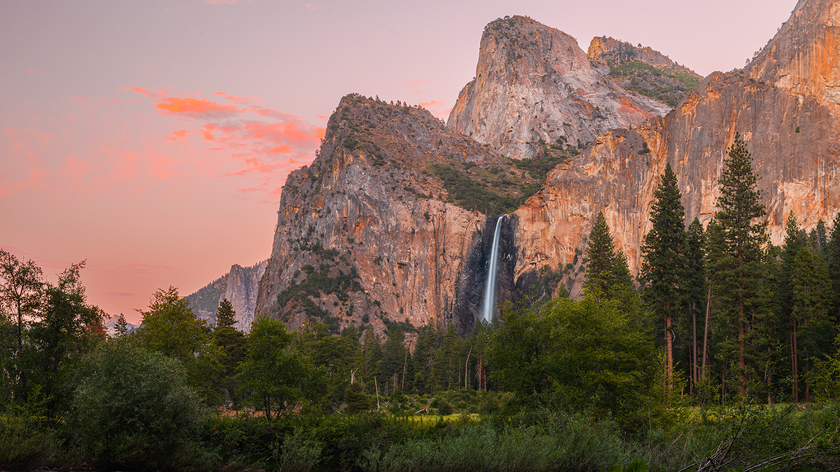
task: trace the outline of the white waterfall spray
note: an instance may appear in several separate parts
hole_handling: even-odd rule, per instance
[[[501,223],[505,215],[498,217],[496,224],[487,274],[485,289],[481,311],[481,318],[488,322],[492,322],[495,304],[496,281],[498,261],[498,250],[500,235]]]

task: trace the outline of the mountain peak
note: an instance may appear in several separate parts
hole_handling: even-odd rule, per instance
[[[533,158],[540,150],[539,142],[578,146],[590,141],[607,129],[637,126],[651,117],[664,115],[670,108],[661,102],[626,91],[609,77],[610,67],[591,61],[572,36],[526,17],[515,16],[494,21],[487,25],[482,36],[475,78],[463,88],[450,115],[447,126],[497,150],[508,157]]]
[[[777,33],[745,69],[747,76],[753,80],[789,90],[796,94],[811,97],[834,106],[840,105],[840,0],[799,0],[790,17],[781,27]]]

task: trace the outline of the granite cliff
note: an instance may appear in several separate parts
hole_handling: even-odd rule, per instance
[[[475,78],[463,88],[446,124],[449,128],[471,137],[480,143],[489,144],[505,156],[516,158],[530,158],[536,155],[542,143],[581,146],[608,129],[636,127],[651,117],[663,116],[670,108],[661,102],[624,90],[611,79],[609,66],[590,59],[571,36],[525,17],[515,16],[490,22],[483,32]]]
[[[653,119],[634,130],[612,130],[598,137],[580,156],[559,166],[549,175],[545,187],[514,213],[519,222],[515,243],[518,263],[514,271],[516,280],[543,266],[561,270],[568,287],[577,294],[581,285],[580,256],[585,246],[585,238],[598,211],[603,211],[619,247],[627,254],[633,273],[639,269],[639,245],[650,226],[649,215],[653,192],[666,163],[670,163],[678,176],[688,223],[696,216],[705,224],[713,216],[723,159],[737,132],[742,134],[753,157],[753,167],[759,178],[759,187],[768,212],[769,231],[774,244],[782,243],[786,215],[792,210],[804,228],[810,230],[821,219],[829,222],[840,209],[840,121],[837,114],[836,84],[840,62],[837,52],[840,0],[802,0],[773,40],[743,71],[711,74],[666,117]]]
[[[449,129],[425,110],[400,104],[394,105],[356,95],[346,95],[330,118],[322,145],[314,162],[290,174],[283,189],[271,257],[260,283],[257,313],[281,319],[294,329],[316,320],[327,323],[335,333],[351,324],[370,326],[381,333],[390,322],[401,322],[408,329],[434,323],[442,327],[453,321],[462,333],[471,328],[479,307],[486,260],[484,246],[489,243],[484,235],[492,235],[494,220],[485,215],[512,211],[539,186],[539,181],[491,148]]]
[[[250,267],[243,267],[237,264],[233,265],[228,273],[195,292],[185,297],[193,308],[194,313],[200,318],[214,322],[217,309],[222,299],[227,298],[231,303],[236,314],[236,328],[244,332],[249,332],[254,317],[258,284],[265,270],[267,261],[262,261]]]
[[[713,216],[722,162],[737,133],[741,133],[752,153],[774,243],[781,242],[785,217],[792,210],[806,230],[822,219],[828,222],[840,209],[840,155],[838,103],[840,0],[801,0],[779,32],[745,69],[712,74],[681,98],[669,114],[665,105],[622,89],[609,75],[614,45],[602,40],[589,58],[568,35],[520,16],[493,22],[484,30],[476,78],[463,89],[446,127],[424,110],[351,95],[344,97],[330,120],[320,151],[312,165],[291,173],[283,190],[271,258],[260,282],[256,312],[285,320],[293,329],[321,319],[336,333],[351,323],[369,325],[379,333],[397,321],[407,327],[454,322],[462,334],[471,328],[479,308],[495,215],[503,214],[497,300],[557,291],[562,283],[575,295],[580,292],[583,253],[594,216],[603,210],[618,247],[627,255],[631,271],[638,272],[641,240],[650,228],[649,216],[654,190],[667,162],[677,172],[688,224],[696,216],[705,224]],[[632,59],[668,74],[688,73],[651,50],[637,49]]]

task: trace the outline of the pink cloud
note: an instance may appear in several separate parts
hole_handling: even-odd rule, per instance
[[[209,4],[233,4],[237,3],[237,0],[204,0]]]
[[[158,89],[158,93],[150,92],[147,88],[129,87],[124,89],[153,98],[154,109],[161,115],[182,117],[198,121],[194,134],[205,139],[195,142],[186,141],[183,146],[198,145],[209,151],[219,152],[209,162],[206,155],[194,163],[179,163],[178,153],[187,152],[188,148],[168,154],[160,153],[153,158],[145,156],[144,161],[149,162],[148,173],[156,181],[165,180],[189,172],[189,165],[199,165],[219,175],[250,180],[241,195],[254,195],[275,196],[282,186],[288,173],[302,165],[310,163],[325,133],[325,128],[312,125],[300,117],[262,105],[257,97],[243,97],[219,91],[211,93],[233,103],[221,103],[186,93]],[[191,132],[187,129],[173,129],[170,135],[162,137],[169,142],[181,141]],[[245,103],[245,108],[238,108],[237,103]],[[318,118],[326,120],[326,115]]]
[[[24,71],[30,74],[37,75],[42,75],[42,72],[38,71],[33,68],[28,68]]]
[[[156,106],[162,113],[177,115],[189,115],[195,117],[204,117],[209,118],[235,114],[240,111],[235,105],[223,105],[209,100],[198,98],[189,98],[173,97],[169,96],[161,100]]]
[[[158,92],[152,92],[145,88],[135,87],[122,87],[121,90],[130,91],[144,95],[150,98],[160,98],[166,93],[166,89],[158,89]]]
[[[445,107],[445,104],[443,100],[429,100],[431,101],[423,102],[419,103],[419,106],[425,108],[431,113],[438,118],[442,119],[446,119],[451,111],[451,107]]]

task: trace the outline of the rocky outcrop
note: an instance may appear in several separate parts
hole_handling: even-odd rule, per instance
[[[264,272],[268,261],[263,261],[252,266],[244,268],[238,264],[234,264],[228,273],[219,278],[192,294],[185,297],[199,318],[208,320],[213,323],[220,302],[225,298],[230,301],[236,314],[236,328],[244,332],[249,332],[254,318],[258,284]]]
[[[827,13],[838,11],[839,0],[803,0],[769,46],[743,71],[710,74],[668,117],[655,119],[632,131],[611,131],[597,138],[580,156],[556,168],[547,179],[546,186],[515,213],[520,223],[515,242],[518,253],[515,278],[522,277],[543,265],[563,271],[569,287],[579,291],[581,254],[595,214],[603,210],[618,246],[626,253],[633,272],[638,271],[642,238],[650,228],[649,215],[654,189],[666,163],[670,163],[677,175],[686,211],[686,224],[697,216],[705,224],[714,214],[722,162],[738,131],[752,153],[762,200],[767,209],[770,235],[775,245],[783,242],[785,217],[792,210],[805,230],[813,228],[819,219],[829,222],[840,209],[840,124],[831,84],[840,65],[836,54],[828,54],[820,41],[833,41],[835,16]],[[801,54],[786,54],[787,49]]]
[[[462,333],[471,328],[480,305],[480,286],[483,282],[486,261],[485,250],[488,219],[482,212],[470,210],[470,205],[482,205],[509,194],[520,195],[533,180],[492,149],[450,130],[424,109],[389,104],[355,95],[345,96],[329,120],[324,141],[313,164],[291,173],[283,189],[271,256],[259,286],[257,313],[281,319],[294,329],[318,320],[327,323],[335,333],[352,324],[370,326],[381,333],[391,321],[419,327],[432,323],[442,327],[453,321]]]
[[[834,51],[838,0],[802,0],[779,33],[745,70],[712,74],[681,99],[678,106],[664,117],[665,106],[626,91],[609,79],[603,43],[594,60],[584,54],[570,36],[520,16],[491,23],[484,32],[476,79],[464,88],[446,126],[423,110],[349,94],[331,116],[321,149],[312,165],[291,173],[283,189],[272,254],[259,285],[256,313],[280,318],[293,329],[321,320],[337,333],[350,324],[369,326],[381,334],[391,322],[414,326],[455,324],[462,334],[471,328],[479,311],[496,214],[503,213],[497,300],[536,296],[558,289],[559,280],[575,295],[580,292],[586,237],[596,214],[603,210],[618,247],[627,255],[631,271],[638,273],[641,241],[650,228],[650,211],[655,187],[668,162],[678,176],[688,223],[696,216],[705,224],[714,214],[722,163],[736,133],[741,133],[753,157],[773,242],[781,243],[785,216],[792,210],[806,230],[833,218],[840,209],[840,132],[834,83],[840,64]],[[535,194],[534,164],[551,165],[569,158],[553,169]],[[592,141],[580,154],[568,153],[568,143]],[[641,57],[657,67],[655,51],[642,51]],[[534,157],[541,158],[518,161],[503,156]]]
[[[623,88],[662,102],[672,107],[676,107],[686,94],[702,80],[701,76],[685,66],[680,65],[661,53],[649,47],[637,46],[604,36],[593,38],[587,52],[588,57],[594,62],[606,65],[610,70],[609,75]]]
[[[591,59],[605,64],[610,67],[614,67],[629,63],[633,61],[638,61],[651,66],[663,72],[673,75],[682,73],[702,79],[700,75],[688,68],[673,61],[667,56],[649,47],[637,46],[605,36],[592,38],[586,54]]]
[[[840,3],[833,0],[800,0],[797,4],[788,20],[781,27],[777,34],[745,69],[746,75],[758,82],[787,90],[799,96],[813,98],[822,103],[835,108],[840,104]]]
[[[543,143],[577,145],[589,142],[607,129],[636,127],[651,117],[664,115],[670,109],[667,105],[643,96],[628,92],[616,84],[609,76],[610,68],[602,63],[591,61],[571,36],[525,17],[516,16],[494,21],[485,28],[481,41],[476,76],[461,92],[447,122],[449,128],[471,137],[481,143],[489,144],[505,156],[517,158],[534,158]]]

